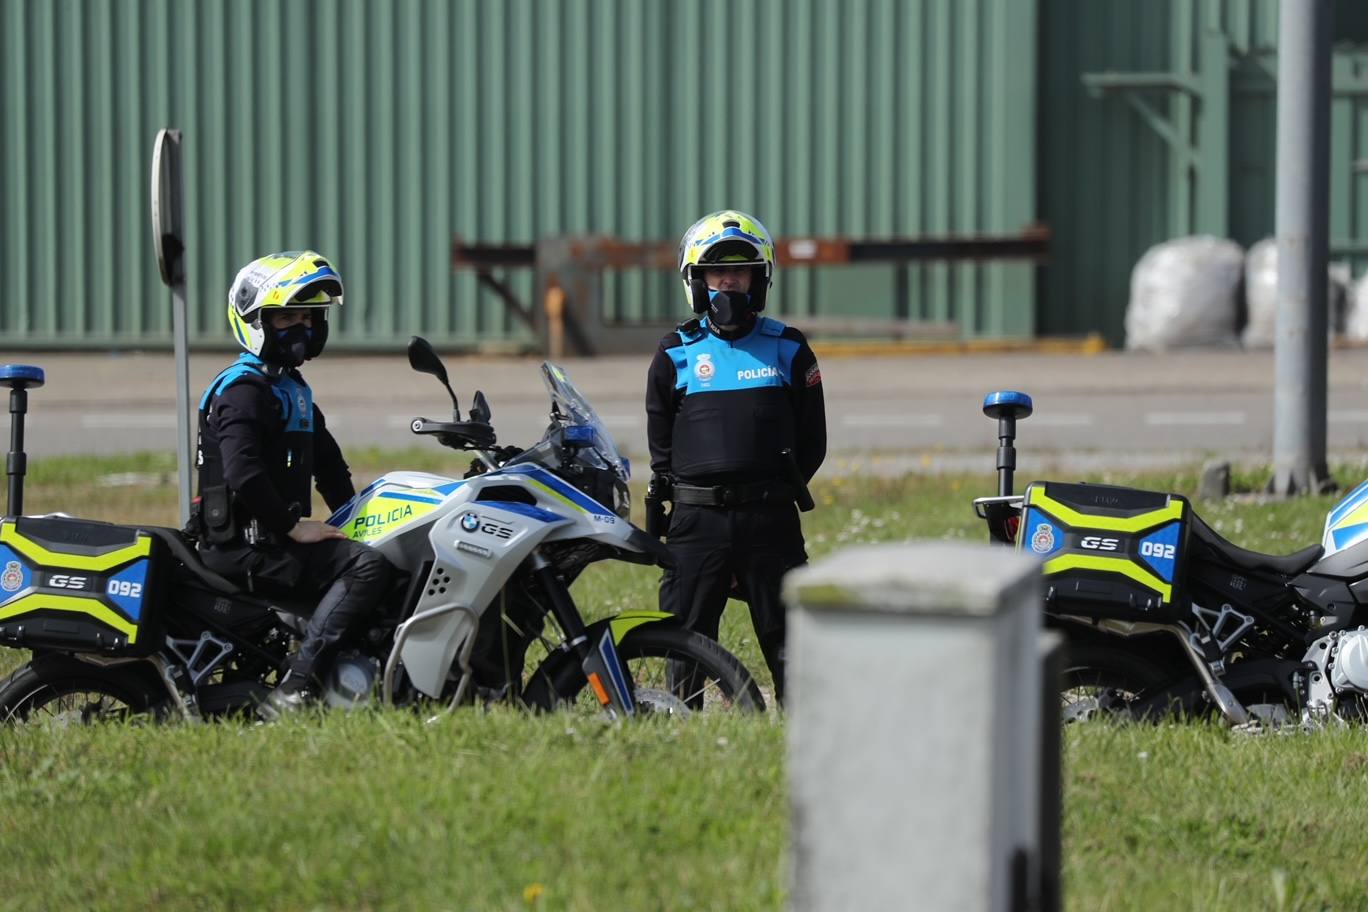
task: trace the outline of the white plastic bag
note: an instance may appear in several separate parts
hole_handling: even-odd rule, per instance
[[[1211,236],[1194,236],[1167,241],[1151,248],[1138,261],[1132,273],[1130,299],[1125,318],[1126,349],[1160,351],[1174,348],[1200,346],[1233,346],[1237,344],[1236,327],[1238,297],[1244,265],[1244,251],[1236,242]]]
[[[1250,248],[1245,264],[1245,298],[1247,307],[1248,321],[1243,331],[1242,340],[1246,348],[1273,346],[1276,333],[1278,262],[1276,239],[1270,237],[1259,241]],[[1328,270],[1327,293],[1328,298],[1327,331],[1331,336],[1344,328],[1349,276],[1347,264],[1332,263]]]
[[[1344,334],[1347,340],[1358,342],[1368,341],[1368,273],[1366,273],[1352,284],[1345,321]]]

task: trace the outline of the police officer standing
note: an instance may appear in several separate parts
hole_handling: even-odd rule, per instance
[[[759,220],[733,209],[700,218],[684,235],[678,252],[681,277],[695,317],[662,340],[649,368],[646,398],[647,426],[653,475],[647,497],[648,531],[663,532],[663,501],[672,501],[667,544],[677,564],[661,579],[661,609],[678,615],[693,630],[717,639],[722,611],[733,589],[747,601],[759,644],[782,701],[784,681],[785,610],[780,597],[782,576],[807,560],[797,506],[812,509],[806,485],[822,463],[827,445],[821,373],[811,349],[800,331],[762,315],[776,257],[772,240]]]
[[[254,593],[318,600],[297,653],[259,711],[267,719],[298,709],[318,695],[319,679],[342,641],[375,608],[387,584],[391,566],[377,551],[348,539],[340,529],[309,519],[312,481],[330,509],[337,510],[355,494],[347,464],[297,367],[322,353],[328,334],[328,310],[343,303],[342,279],[327,260],[313,251],[279,253],[255,260],[239,271],[229,293],[228,317],[236,339],[246,352],[211,381],[199,405],[197,530],[202,559],[212,570],[245,583]]]

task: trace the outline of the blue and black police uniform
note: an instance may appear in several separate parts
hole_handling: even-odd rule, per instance
[[[244,582],[254,593],[301,600],[319,599],[291,669],[304,677],[315,676],[345,638],[378,603],[389,578],[389,563],[376,550],[354,541],[331,539],[305,545],[294,542],[287,535],[300,518],[310,516],[313,482],[330,509],[337,510],[355,494],[348,467],[302,374],[245,353],[211,382],[199,403],[197,530],[203,562],[216,572]]]
[[[804,485],[814,476],[826,453],[825,412],[820,370],[803,333],[776,320],[758,315],[729,334],[709,325],[708,319],[690,320],[662,340],[649,368],[646,401],[648,439],[653,473],[671,476],[673,492],[667,543],[677,563],[661,580],[661,609],[679,615],[691,629],[716,639],[721,615],[734,584],[747,602],[760,646],[782,699],[785,611],[780,596],[782,575],[807,560],[796,501],[798,494],[782,451],[791,450]]]

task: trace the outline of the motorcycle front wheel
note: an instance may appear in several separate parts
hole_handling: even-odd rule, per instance
[[[718,643],[694,632],[665,623],[650,623],[631,629],[617,645],[618,656],[627,666],[633,685],[639,715],[687,716],[700,712],[759,712],[765,709],[764,699],[750,672]],[[577,657],[571,652],[558,652],[547,659],[533,674],[522,696],[526,706],[539,711],[561,710],[589,714],[601,713],[601,706],[593,694]]]

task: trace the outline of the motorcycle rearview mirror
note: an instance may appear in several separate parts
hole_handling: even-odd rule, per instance
[[[477,390],[474,395],[473,403],[470,409],[469,413],[470,421],[489,425],[492,414],[486,398],[482,391]]]
[[[439,380],[447,391],[452,401],[455,420],[460,421],[459,407],[456,396],[449,383],[447,372],[440,358],[427,340],[420,336],[412,336],[408,345],[407,352],[410,366],[416,371],[433,375]]]

